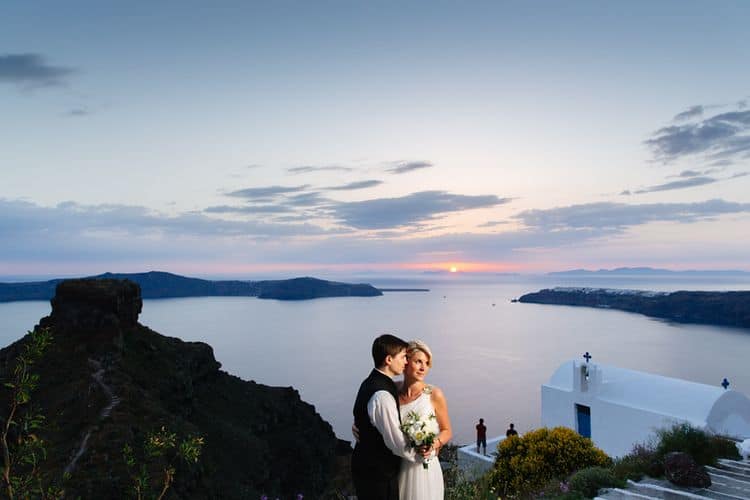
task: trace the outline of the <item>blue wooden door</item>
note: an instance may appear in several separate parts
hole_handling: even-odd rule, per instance
[[[576,404],[577,432],[582,436],[586,437],[591,438],[591,418],[590,407]]]

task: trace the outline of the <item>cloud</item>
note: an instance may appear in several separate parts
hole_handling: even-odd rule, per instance
[[[745,111],[733,111],[719,114],[695,123],[669,126],[659,129],[644,143],[652,150],[655,159],[667,163],[673,162],[682,158],[699,154],[705,155],[708,160],[717,160],[734,161],[745,158],[750,157],[750,110]]]
[[[575,205],[559,208],[526,210],[513,217],[529,228],[545,231],[576,230],[612,230],[621,231],[629,227],[655,222],[670,222],[689,223],[712,218],[720,215],[750,212],[750,203],[731,202],[720,199],[713,199],[702,202],[690,203],[670,203],[630,204],[605,202]]]
[[[704,202],[685,204],[650,204],[632,205],[608,203],[593,203],[533,211],[523,211],[513,218],[526,223],[526,227],[493,233],[469,233],[465,232],[404,238],[405,231],[377,230],[373,237],[355,233],[334,235],[320,239],[310,239],[291,245],[281,245],[274,248],[273,259],[277,262],[299,262],[302,254],[306,263],[319,265],[347,263],[368,264],[396,263],[458,259],[495,262],[516,260],[521,263],[528,262],[528,251],[552,252],[556,255],[566,249],[575,249],[587,245],[607,244],[611,239],[639,225],[657,222],[692,223],[725,214],[750,214],[750,204],[735,203],[722,200],[709,200]],[[628,247],[619,258],[627,260]]]
[[[30,53],[10,54],[0,55],[0,83],[4,82],[18,85],[25,88],[31,88],[57,86],[65,84],[66,78],[76,71],[72,68],[48,65],[44,57],[38,54]]]
[[[239,206],[234,206],[222,205],[220,206],[212,206],[202,210],[206,213],[232,213],[253,215],[254,214],[263,214],[286,213],[292,211],[290,208],[282,205],[261,205]]]
[[[686,170],[677,175],[681,179],[676,181],[672,181],[660,184],[639,189],[634,191],[626,190],[620,193],[620,195],[642,194],[647,193],[689,188],[711,184],[722,181],[734,179],[746,176],[748,172],[738,173],[728,177],[720,178],[704,175],[705,174],[716,171],[716,169],[709,169],[701,172],[690,170]]]
[[[697,177],[709,173],[709,171],[701,171],[689,170],[685,170],[676,175],[676,177],[685,178]]]
[[[0,199],[0,240],[4,242],[0,249],[0,268],[9,269],[12,263],[42,263],[58,269],[74,263],[79,269],[97,267],[101,261],[109,268],[114,263],[132,263],[139,268],[151,266],[156,262],[173,263],[203,261],[212,266],[226,259],[239,263],[247,261],[249,255],[256,259],[272,259],[278,249],[309,238],[328,238],[350,232],[342,228],[326,229],[310,223],[304,217],[286,224],[263,221],[248,221],[228,220],[199,213],[184,213],[173,216],[152,211],[144,207],[119,205],[82,205],[71,201],[49,207],[26,201]],[[304,261],[304,251],[295,257]]]
[[[309,188],[309,183],[304,185],[296,186],[271,186],[265,187],[249,188],[233,191],[226,193],[227,196],[237,197],[249,199],[264,199],[277,197],[279,195],[303,191]]]
[[[510,221],[505,220],[501,221],[488,221],[476,227],[482,228],[486,228],[495,227],[501,225],[505,225],[510,223]]]
[[[429,221],[443,214],[479,208],[486,208],[509,202],[511,198],[500,198],[494,195],[480,195],[474,196],[453,194],[442,191],[422,191],[398,198],[385,198],[354,202],[339,203],[332,206],[332,216],[346,225],[358,229],[389,229],[405,226],[410,226]]]
[[[387,172],[394,174],[402,174],[410,172],[415,170],[433,167],[434,166],[431,162],[425,161],[417,161],[407,162],[401,161],[399,162],[393,162],[391,167],[386,169]]]
[[[691,119],[702,115],[704,111],[704,107],[701,105],[695,105],[680,113],[676,115],[673,119],[673,121],[682,121]]]
[[[100,205],[83,205],[73,202],[65,202],[53,207],[45,207],[29,202],[0,199],[0,210],[4,215],[0,222],[0,238],[4,241],[19,235],[36,235],[42,243],[60,237],[71,238],[82,237],[87,238],[102,234],[128,235],[134,237],[155,237],[173,235],[192,237],[240,236],[247,237],[262,236],[292,236],[306,234],[325,234],[329,232],[313,225],[295,225],[268,223],[261,221],[241,221],[220,219],[193,212],[184,213],[173,216],[162,214],[140,206],[104,204]],[[222,213],[220,206],[213,212]]]
[[[89,110],[82,108],[74,108],[64,113],[64,116],[71,117],[81,117],[86,116],[91,114]]]
[[[700,186],[714,183],[719,181],[719,179],[703,176],[698,176],[676,181],[673,181],[640,189],[634,192],[634,194],[641,194],[653,192],[665,191]]]
[[[236,214],[251,215],[274,214],[289,214],[284,221],[290,221],[298,215],[302,216],[301,211],[308,211],[305,217],[309,218],[311,209],[321,209],[333,203],[330,199],[326,198],[319,192],[302,192],[312,187],[308,184],[297,186],[273,186],[243,189],[226,193],[227,196],[242,198],[254,203],[245,206],[225,205],[210,206],[203,210],[204,213],[221,214]],[[280,223],[281,219],[276,217],[274,221]],[[296,211],[297,215],[290,215]],[[321,212],[320,216],[326,215]]]
[[[312,207],[329,204],[332,200],[325,198],[318,192],[311,192],[290,196],[288,196],[285,201],[288,205],[299,207]]]
[[[383,184],[383,181],[377,180],[365,180],[363,181],[359,181],[337,186],[327,187],[326,190],[340,191],[341,190],[355,190],[364,189],[377,186]]]
[[[729,160],[717,160],[710,162],[710,166],[719,167],[726,167],[732,165],[733,162]]]
[[[15,263],[37,269],[83,269],[106,270],[127,268],[137,270],[159,266],[176,269],[183,263],[193,269],[202,263],[210,268],[218,263],[231,267],[268,263],[272,265],[341,265],[384,265],[452,259],[529,264],[535,255],[545,255],[558,261],[565,255],[575,260],[583,248],[600,253],[604,247],[608,258],[628,260],[631,247],[618,247],[616,237],[639,225],[657,222],[692,223],[727,214],[750,214],[750,204],[719,200],[682,204],[642,204],[594,203],[520,212],[509,220],[525,223],[502,232],[432,234],[414,232],[410,229],[361,232],[344,229],[326,230],[308,223],[307,215],[282,215],[275,220],[288,217],[293,224],[227,220],[198,213],[187,213],[169,216],[136,206],[108,205],[83,205],[72,202],[46,207],[31,202],[0,199],[0,241],[0,269],[11,269]],[[685,241],[713,259],[728,256],[739,261],[747,252],[742,240],[729,234],[721,245],[714,244],[714,233],[709,241],[687,230]],[[643,251],[645,260],[657,255]]]
[[[296,167],[287,168],[287,172],[291,174],[301,174],[322,171],[335,171],[350,172],[354,170],[353,168],[340,166],[300,166]]]

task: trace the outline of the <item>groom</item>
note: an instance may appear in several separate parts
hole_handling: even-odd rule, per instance
[[[414,451],[406,451],[406,442],[400,427],[399,405],[396,386],[392,378],[403,373],[407,363],[406,354],[407,343],[395,336],[385,334],[375,339],[372,346],[372,354],[375,367],[370,374],[362,383],[358,392],[353,409],[355,424],[359,431],[359,440],[355,446],[352,458],[352,473],[358,500],[399,500],[398,479],[401,456],[414,461]]]

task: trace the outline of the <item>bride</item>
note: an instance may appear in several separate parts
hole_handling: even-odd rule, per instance
[[[422,461],[413,462],[402,458],[399,476],[399,499],[404,500],[443,500],[444,488],[442,470],[436,456],[442,446],[451,439],[452,434],[446,399],[440,388],[426,384],[425,378],[432,366],[432,354],[428,346],[420,340],[409,341],[407,352],[408,361],[404,373],[404,378],[399,387],[400,417],[403,421],[408,413],[414,411],[421,415],[435,414],[440,431],[431,448],[431,455],[436,457],[430,459],[428,468],[424,469]]]

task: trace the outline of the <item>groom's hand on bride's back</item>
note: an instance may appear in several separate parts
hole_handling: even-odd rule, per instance
[[[353,423],[352,428],[352,434],[357,443],[358,441],[359,443],[360,439],[359,430],[356,425],[356,424]]]

